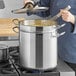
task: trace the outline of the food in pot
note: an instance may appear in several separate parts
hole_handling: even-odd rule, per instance
[[[28,25],[40,27],[41,25],[41,27],[44,26],[50,26],[57,25],[57,22],[52,20],[25,20],[24,23],[24,25]]]

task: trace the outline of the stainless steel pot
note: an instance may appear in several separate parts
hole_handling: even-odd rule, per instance
[[[56,68],[57,64],[57,37],[58,37],[64,34],[64,32],[60,34],[57,33],[57,29],[58,29],[64,26],[66,24],[64,24],[60,26],[56,25],[48,26],[37,26],[39,27],[35,26],[31,26],[31,25],[30,23],[34,20],[27,20],[19,22],[19,29],[20,45],[20,64],[25,68],[31,69],[42,70],[47,70]]]
[[[9,53],[8,46],[7,46],[4,44],[0,44],[0,62],[8,60],[9,56]]]

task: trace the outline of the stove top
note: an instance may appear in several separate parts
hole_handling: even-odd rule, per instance
[[[56,69],[52,71],[46,71],[46,72],[35,70],[31,71],[20,66],[19,61],[19,47],[10,47],[9,49],[10,55],[8,60],[4,61],[0,61],[0,76],[52,76],[50,75],[55,76],[59,76],[59,72],[56,70],[58,69]]]

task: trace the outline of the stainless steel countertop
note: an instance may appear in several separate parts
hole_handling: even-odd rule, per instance
[[[63,61],[59,59],[58,62],[57,70],[60,72],[60,76],[75,76],[75,71],[70,67]]]

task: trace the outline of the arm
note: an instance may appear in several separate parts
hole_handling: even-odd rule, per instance
[[[41,17],[46,17],[50,15],[50,10],[48,10],[44,12],[34,12],[36,13],[32,12],[29,14],[27,15],[33,14],[37,15]],[[38,3],[39,6],[42,7],[50,7],[50,1],[52,0],[40,0]],[[24,2],[25,4],[30,1],[32,0],[25,0]],[[28,13],[29,13],[29,12],[28,11]]]
[[[62,10],[64,9],[60,10],[61,15],[63,20],[67,22],[70,22],[72,24],[73,28],[72,32],[75,34],[76,34],[76,16],[74,15],[70,12],[66,10]]]
[[[41,7],[50,7],[50,3],[52,3],[50,1],[52,0],[40,0],[39,4],[37,4]],[[50,15],[50,9],[44,12],[41,12],[35,13],[41,17],[46,17]]]
[[[75,24],[75,18],[73,14],[69,11],[63,9],[61,10],[60,11],[61,15],[63,20],[67,22],[72,22],[70,23]]]

